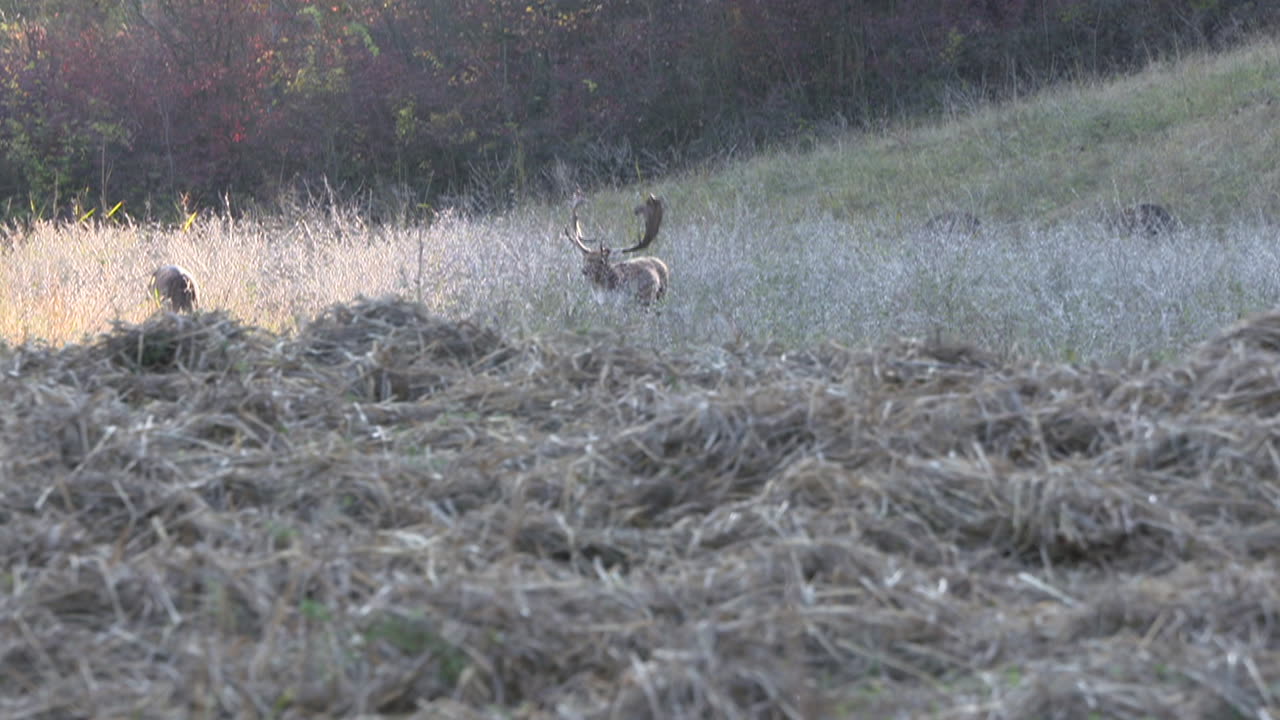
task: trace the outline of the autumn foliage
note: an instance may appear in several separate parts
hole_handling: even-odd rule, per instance
[[[73,202],[106,207],[123,200],[130,212],[141,213],[146,203],[185,195],[208,204],[225,196],[270,198],[287,188],[318,183],[372,192],[390,190],[420,200],[465,193],[486,204],[562,186],[633,179],[762,141],[795,136],[834,116],[859,125],[934,108],[954,97],[996,98],[1059,79],[1125,69],[1167,52],[1226,43],[1276,21],[1280,8],[1242,0],[902,0],[853,4],[843,0],[612,0],[606,3],[577,0],[134,0],[122,3],[43,1],[0,4],[0,214],[64,214]]]

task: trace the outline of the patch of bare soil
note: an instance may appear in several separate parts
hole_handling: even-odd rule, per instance
[[[738,346],[682,354],[593,336],[511,340],[492,329],[441,320],[408,303],[369,300],[332,308],[295,337],[277,337],[218,314],[160,315],[80,346],[0,348],[0,715],[7,718],[385,716],[431,718],[1051,718],[1280,717],[1280,313],[1250,319],[1169,366],[1106,369],[1003,360],[972,349],[904,342],[863,352],[829,345],[801,352]]]

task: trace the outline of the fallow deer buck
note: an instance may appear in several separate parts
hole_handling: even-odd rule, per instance
[[[572,223],[564,232],[583,254],[583,274],[598,292],[631,295],[641,306],[646,307],[663,298],[668,288],[670,272],[666,263],[655,257],[643,257],[614,262],[609,261],[613,251],[600,242],[596,250],[588,246],[579,222],[577,211],[581,201],[580,197],[574,203],[572,210]],[[645,203],[634,210],[635,214],[644,216],[644,228],[637,244],[619,252],[632,253],[647,248],[657,236],[663,217],[663,205],[660,199],[650,194]]]
[[[190,274],[177,265],[165,265],[154,271],[148,288],[150,296],[162,306],[168,306],[173,312],[193,312],[198,305],[196,282]]]
[[[1130,235],[1140,235],[1151,238],[1172,233],[1178,229],[1180,224],[1176,217],[1164,206],[1151,203],[1143,203],[1120,210],[1107,218],[1107,226],[1115,231]]]
[[[981,230],[981,221],[977,216],[971,213],[962,211],[945,211],[932,216],[924,226],[926,231],[935,235],[946,236],[954,235],[959,236],[974,236]]]

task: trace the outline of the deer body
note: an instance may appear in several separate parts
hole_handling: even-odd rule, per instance
[[[981,221],[977,216],[971,213],[962,211],[945,211],[930,218],[925,225],[926,231],[941,235],[974,235],[978,233],[981,227]]]
[[[669,268],[662,260],[652,257],[637,258],[614,263],[610,262],[611,249],[602,246],[598,249],[590,251],[584,255],[583,273],[594,287],[609,293],[617,292],[631,296],[642,305],[648,305],[661,299],[665,294],[669,280]]]
[[[163,305],[167,305],[175,312],[193,312],[198,305],[197,286],[192,276],[177,265],[164,265],[153,272],[148,292]]]
[[[642,257],[615,262],[610,259],[614,251],[601,243],[594,249],[586,245],[577,216],[577,203],[574,204],[572,224],[565,232],[583,254],[582,273],[599,293],[629,296],[642,306],[648,307],[665,296],[669,284],[670,270],[665,262],[655,257]],[[645,216],[645,228],[637,245],[620,252],[629,253],[646,248],[657,235],[663,217],[663,206],[659,199],[651,194],[645,204],[637,208],[634,213]]]
[[[1167,208],[1161,205],[1148,203],[1144,203],[1119,211],[1111,220],[1111,226],[1118,231],[1132,235],[1143,235],[1147,237],[1153,237],[1174,232],[1178,227],[1178,221]]]

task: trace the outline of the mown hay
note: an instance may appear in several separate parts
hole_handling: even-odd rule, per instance
[[[299,349],[304,360],[341,368],[341,374],[348,379],[347,391],[370,400],[414,400],[439,390],[451,374],[442,370],[455,367],[476,370],[499,366],[513,353],[493,331],[466,323],[446,323],[430,316],[422,306],[388,301],[361,299],[349,305],[336,305],[323,312],[303,333]]]
[[[217,314],[163,315],[63,350],[24,346],[0,350],[0,663],[0,716],[291,717],[370,715],[471,718],[758,717],[1275,717],[1277,712],[1280,504],[1276,449],[1280,313],[1250,319],[1167,367],[1095,368],[1007,361],[973,349],[907,341],[871,350],[728,347],[666,353],[597,336],[510,340],[491,329],[434,318],[417,306],[384,298],[333,307],[292,337],[277,337]]]

